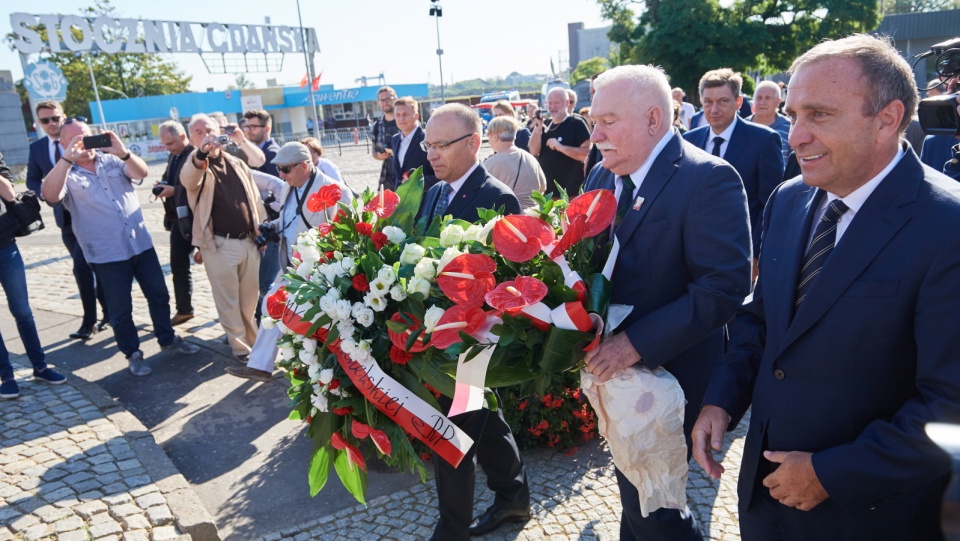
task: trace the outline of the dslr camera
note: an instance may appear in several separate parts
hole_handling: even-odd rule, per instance
[[[258,229],[260,234],[252,240],[258,248],[262,248],[270,242],[278,242],[280,238],[279,232],[277,232],[276,227],[268,222],[259,224]]]
[[[161,192],[162,192],[164,187],[168,186],[170,185],[164,182],[158,182],[158,183],[154,185],[152,189],[152,193],[155,197],[159,197]]]
[[[954,93],[931,97],[920,100],[918,108],[918,115],[921,127],[927,135],[937,135],[960,136],[960,119],[957,112],[958,100],[958,93]],[[924,57],[937,55],[936,64],[936,72],[943,82],[960,74],[960,37],[950,40],[933,45],[929,51],[917,56],[917,62]]]

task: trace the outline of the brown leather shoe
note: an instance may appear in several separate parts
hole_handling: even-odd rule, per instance
[[[176,326],[186,322],[195,317],[193,313],[178,313],[171,319],[171,325]]]
[[[225,369],[227,373],[237,377],[263,382],[267,382],[271,380],[272,376],[272,373],[265,371],[251,368],[246,366],[240,367],[236,367],[230,366]]]

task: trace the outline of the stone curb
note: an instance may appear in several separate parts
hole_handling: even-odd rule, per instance
[[[97,406],[108,419],[117,426],[144,468],[166,499],[175,523],[181,532],[190,536],[193,541],[221,541],[218,529],[212,517],[188,483],[159,445],[146,427],[134,416],[113,399],[100,386],[78,377],[68,371],[64,371],[68,376],[68,383],[73,386]]]

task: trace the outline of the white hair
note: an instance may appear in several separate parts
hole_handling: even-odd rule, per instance
[[[206,114],[202,113],[198,113],[193,115],[188,123],[188,130],[192,128],[193,125],[199,122],[203,122],[206,124],[211,124],[215,126],[220,126],[213,118]]]
[[[766,88],[770,88],[774,90],[776,94],[778,100],[782,98],[780,86],[776,82],[769,80],[765,80],[758,83],[755,89],[754,98],[756,98],[757,94],[761,89]]]
[[[605,86],[621,81],[627,81],[629,85],[629,95],[649,97],[655,106],[660,107],[666,123],[673,118],[673,104],[672,91],[667,78],[663,71],[658,67],[647,65],[622,65],[603,72],[594,82],[598,92]]]

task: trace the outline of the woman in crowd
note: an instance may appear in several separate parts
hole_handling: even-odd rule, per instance
[[[492,119],[487,127],[488,142],[495,153],[482,163],[489,173],[512,189],[524,210],[536,205],[530,196],[533,191],[543,192],[546,188],[546,177],[535,157],[515,145],[515,138],[520,128],[518,122],[511,116],[500,116]]]
[[[517,115],[515,110],[509,101],[505,100],[498,100],[492,107],[492,112],[494,117],[506,116],[517,120]],[[514,145],[525,152],[529,152],[529,142],[531,135],[530,130],[526,127],[518,127]]]
[[[323,149],[320,141],[312,137],[307,137],[300,141],[309,149],[317,168],[326,175],[336,180],[342,184],[344,184],[340,170],[333,162],[326,158],[323,158]]]
[[[47,366],[28,298],[25,267],[13,234],[19,227],[19,223],[9,209],[9,205],[17,195],[10,180],[11,174],[0,154],[0,198],[4,202],[0,206],[0,282],[28,357],[33,367],[33,379],[56,385],[65,383],[66,378]],[[20,392],[3,338],[0,335],[0,397],[7,399],[17,398]]]

